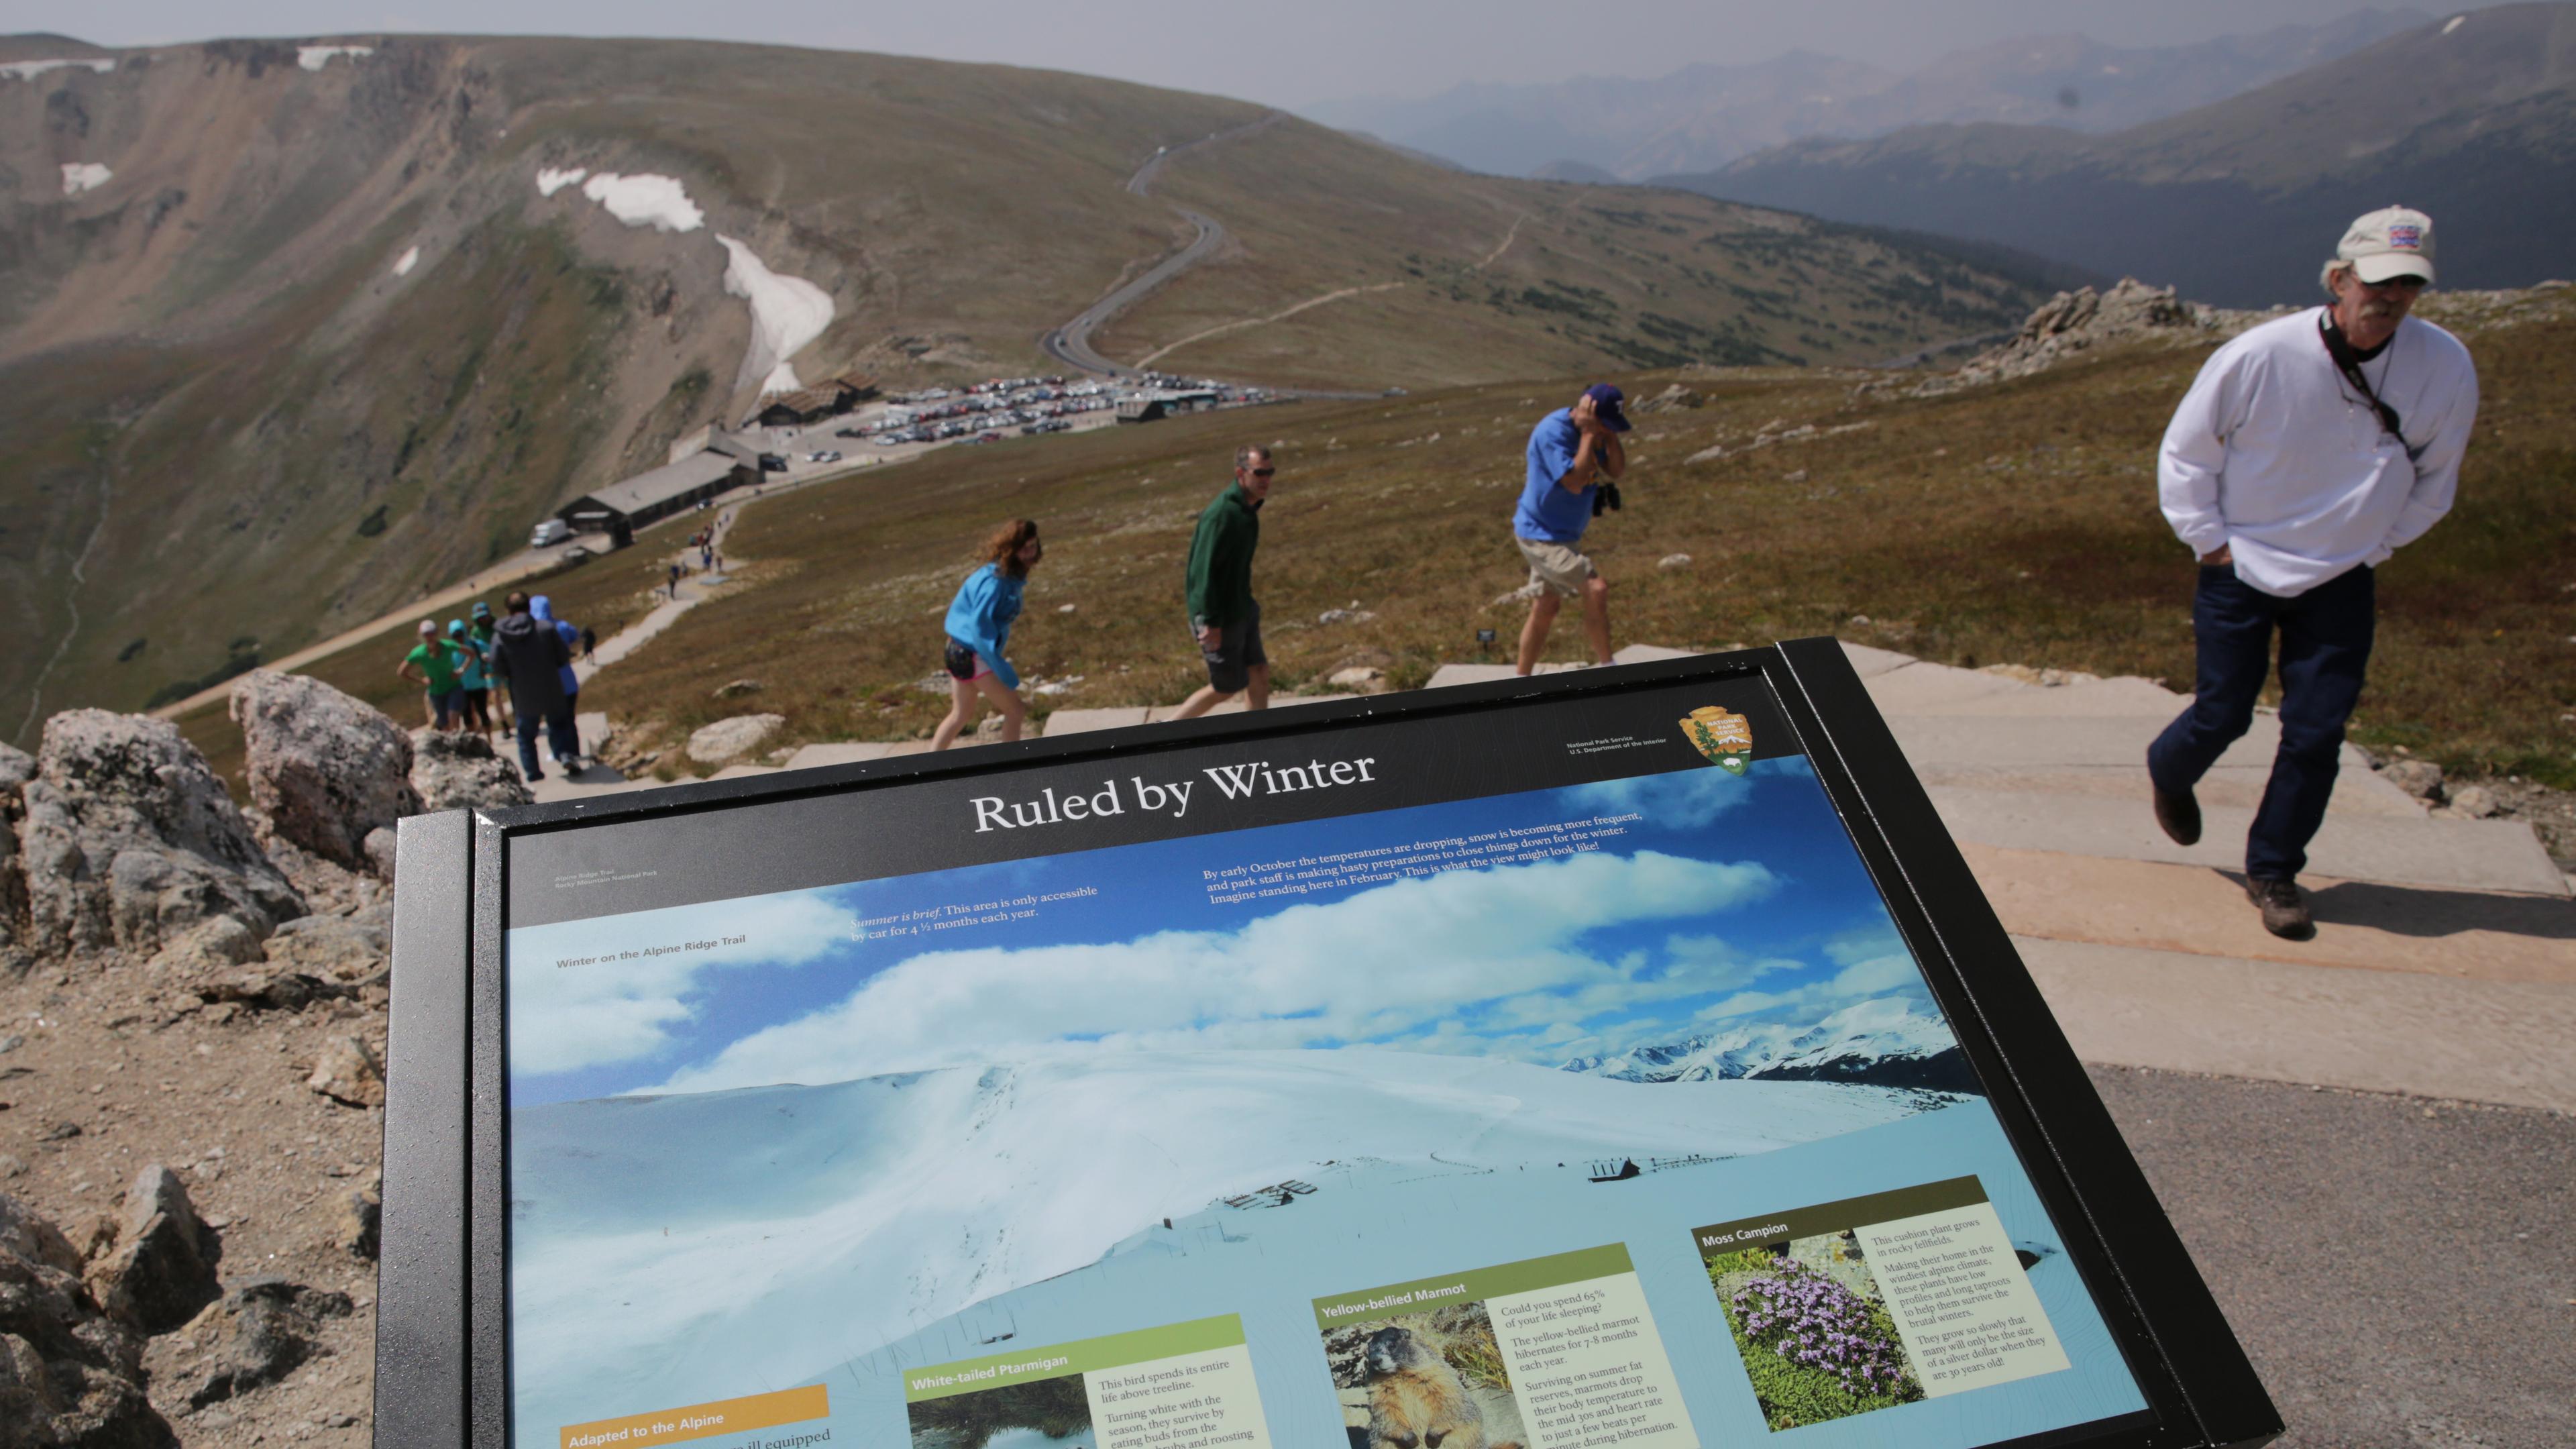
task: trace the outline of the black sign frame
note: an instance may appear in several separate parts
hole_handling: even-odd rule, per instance
[[[1171,748],[1308,735],[1396,720],[1432,720],[1653,687],[1758,677],[1767,685],[1915,957],[2152,1409],[2121,1420],[2007,1441],[2012,1446],[2087,1444],[2142,1449],[2264,1445],[2282,1430],[2272,1402],[1998,920],[1837,640],[1816,637],[1757,649],[1066,736],[504,810],[415,817],[402,822],[397,866],[377,1343],[375,1443],[394,1449],[461,1449],[508,1444],[505,1079],[502,1030],[506,863],[512,842],[534,836],[1097,759],[1130,759]]]

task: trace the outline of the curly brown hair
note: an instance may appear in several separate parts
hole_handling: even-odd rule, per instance
[[[1020,550],[1038,537],[1039,527],[1035,521],[1016,518],[1002,526],[986,540],[982,553],[985,561],[999,566],[1014,577],[1025,577],[1028,568],[1017,557]]]

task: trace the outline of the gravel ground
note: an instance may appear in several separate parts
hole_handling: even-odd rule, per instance
[[[0,1188],[59,1224],[79,1244],[91,1222],[118,1210],[122,1195],[145,1164],[159,1162],[177,1170],[200,1216],[220,1233],[225,1284],[266,1274],[350,1295],[355,1313],[322,1321],[318,1353],[275,1384],[191,1413],[188,1391],[204,1378],[202,1350],[183,1330],[152,1339],[145,1358],[151,1399],[190,1448],[274,1443],[363,1447],[370,1438],[376,1264],[338,1247],[333,1230],[348,1193],[375,1183],[382,1137],[382,1109],[340,1106],[303,1085],[326,1038],[357,1034],[381,1054],[384,1035],[383,991],[371,987],[360,1001],[315,1002],[299,1012],[196,1007],[193,994],[161,991],[144,967],[102,970],[84,964],[0,982],[0,1042],[20,1040],[0,1056]]]
[[[2290,1426],[2283,1449],[2550,1449],[2576,1443],[2576,1263],[2566,1252],[2568,1226],[2576,1220],[2576,1119],[2552,1113],[2098,1066],[2090,1073]]]

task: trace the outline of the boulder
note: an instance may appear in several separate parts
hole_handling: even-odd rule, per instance
[[[1706,396],[1696,389],[1675,382],[1653,396],[1633,403],[1629,410],[1649,414],[1668,411],[1700,408],[1707,402]]]
[[[691,759],[702,764],[726,764],[749,754],[785,724],[784,715],[764,713],[731,717],[702,727],[690,736],[686,749]]]
[[[303,917],[280,924],[266,942],[265,953],[268,963],[317,979],[350,982],[368,980],[386,967],[389,940],[385,927],[364,916],[316,915]]]
[[[364,844],[369,834],[423,808],[410,780],[413,758],[412,738],[399,725],[367,704],[310,677],[255,669],[234,684],[229,708],[245,737],[247,779],[253,803],[269,816],[276,834],[352,870],[373,868]]]
[[[345,1035],[330,1038],[324,1043],[317,1065],[305,1084],[313,1091],[345,1106],[381,1106],[385,1100],[382,1067],[361,1038]]]
[[[280,921],[307,913],[301,898],[268,858],[200,753],[167,721],[87,709],[62,712],[47,720],[34,774],[22,787],[18,843],[27,898],[27,946],[41,956],[112,948],[148,957],[208,920],[228,915],[261,939]]]
[[[260,960],[263,952],[259,937],[235,918],[219,915],[190,929],[164,945],[149,963],[154,970],[192,976]]]
[[[190,1338],[209,1345],[206,1376],[188,1393],[191,1405],[199,1408],[281,1380],[313,1355],[322,1319],[348,1316],[354,1308],[347,1294],[298,1285],[276,1277],[258,1277],[233,1286],[186,1328]]]
[[[446,732],[424,729],[412,732],[413,755],[409,781],[424,810],[505,808],[533,803],[533,796],[514,765],[498,758],[486,736],[476,731]]]
[[[2492,818],[2501,811],[2502,805],[2492,790],[2483,785],[2469,785],[2449,792],[2449,808],[2456,816],[2474,819]]]
[[[223,1254],[219,1236],[199,1220],[177,1175],[158,1163],[146,1166],[129,1189],[116,1245],[89,1267],[88,1278],[97,1302],[111,1315],[149,1335],[167,1332],[183,1325],[221,1294],[216,1268]]]
[[[83,1446],[87,1449],[164,1449],[179,1442],[145,1395],[141,1374],[141,1346],[129,1328],[101,1312],[82,1287],[79,1257],[57,1229],[12,1198],[0,1193],[0,1445]]]

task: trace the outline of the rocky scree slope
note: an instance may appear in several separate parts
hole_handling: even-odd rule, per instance
[[[53,716],[34,755],[0,745],[0,1443],[147,1449],[292,1440],[357,1446],[368,1437],[383,1082],[391,826],[424,804],[524,804],[527,794],[478,736],[409,736],[370,708],[315,681],[259,672],[239,693],[254,808],[237,810],[199,753],[162,720],[82,709]]]

